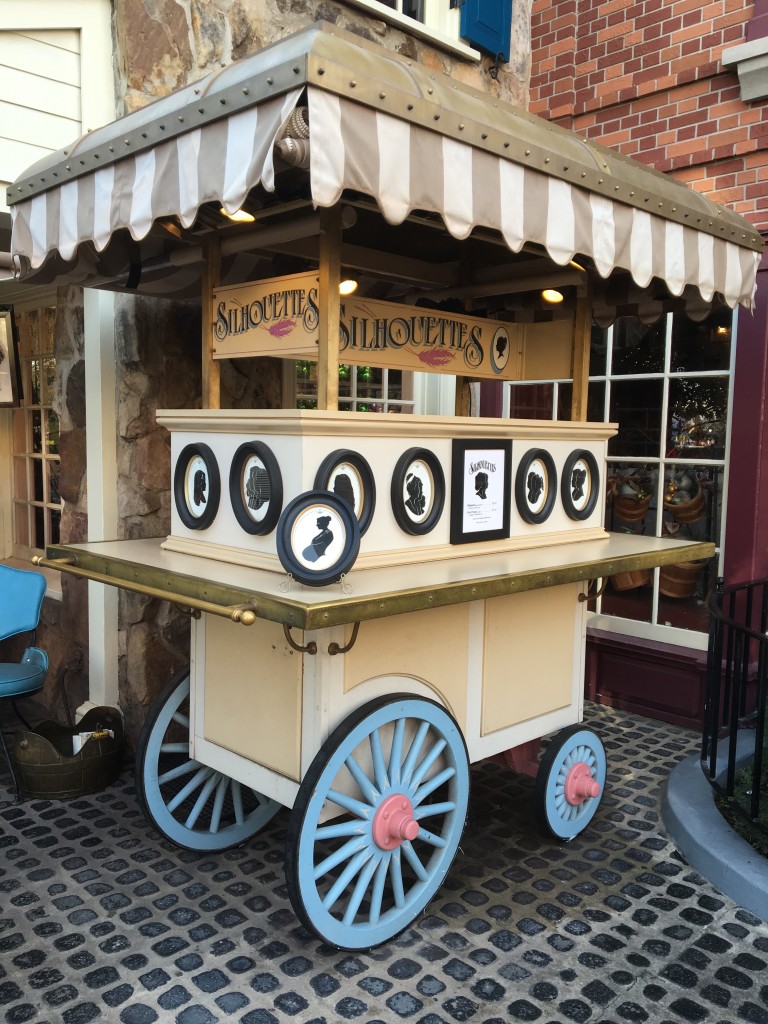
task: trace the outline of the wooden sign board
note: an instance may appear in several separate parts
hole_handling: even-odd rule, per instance
[[[360,298],[342,298],[339,345],[339,361],[346,364],[375,366],[494,379],[518,379],[522,341],[517,325],[426,308]],[[319,316],[318,303],[319,286],[317,273],[308,273],[213,289],[214,359],[263,356],[316,360]]]

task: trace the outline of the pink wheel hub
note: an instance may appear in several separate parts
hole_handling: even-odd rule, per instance
[[[413,808],[410,800],[402,794],[393,794],[385,799],[377,809],[373,819],[372,830],[373,839],[380,848],[387,851],[392,850],[401,845],[404,840],[413,841],[420,831],[419,823],[415,820]]]
[[[596,798],[601,793],[601,787],[599,783],[592,775],[589,766],[584,762],[576,762],[570,769],[565,779],[564,792],[566,801],[571,805],[580,805],[588,798]]]

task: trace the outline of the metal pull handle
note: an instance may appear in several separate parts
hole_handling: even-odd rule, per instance
[[[42,556],[36,556],[31,560],[36,566],[53,569],[96,582],[117,587],[169,602],[182,607],[223,617],[245,625],[251,625],[256,621],[258,610],[256,603],[225,606],[185,595],[180,593],[122,579],[117,579],[106,574],[78,567],[74,558],[48,559]]]

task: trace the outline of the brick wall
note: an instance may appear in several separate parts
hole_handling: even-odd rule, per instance
[[[768,102],[744,103],[740,100],[737,73],[722,68],[721,51],[745,41],[754,5],[743,0],[721,0],[711,3],[689,0],[533,0],[532,43],[531,111],[671,174],[700,191],[742,213],[760,229],[768,232]]]

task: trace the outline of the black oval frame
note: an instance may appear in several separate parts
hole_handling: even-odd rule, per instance
[[[321,463],[315,475],[314,488],[337,493],[328,489],[328,482],[334,470],[342,463],[348,463],[354,467],[361,479],[363,487],[363,502],[358,517],[358,522],[361,536],[365,534],[371,523],[376,505],[376,491],[373,473],[366,459],[357,452],[347,449],[337,449],[329,454]]]
[[[518,513],[524,521],[532,525],[539,525],[546,521],[552,513],[557,495],[557,473],[554,461],[548,450],[538,448],[527,451],[518,466],[515,479],[515,500]],[[532,512],[528,504],[526,492],[528,472],[532,463],[537,460],[543,463],[548,473],[548,487],[547,498],[543,507],[537,512]]]
[[[233,512],[239,524],[244,531],[252,535],[266,535],[274,530],[281,514],[283,502],[283,487],[281,471],[278,462],[271,449],[265,444],[257,440],[253,440],[240,445],[234,454],[230,467],[229,478],[229,493]],[[257,456],[262,462],[270,480],[270,494],[269,507],[264,518],[259,523],[249,515],[244,505],[244,496],[242,486],[242,468],[251,456]]]
[[[590,517],[598,502],[600,482],[600,475],[597,461],[592,453],[587,450],[576,450],[569,455],[564,465],[561,480],[561,498],[564,510],[570,519],[577,521],[583,521]],[[580,460],[587,464],[590,477],[590,484],[589,499],[583,509],[577,509],[571,494],[570,477],[575,466]]]
[[[278,557],[284,569],[300,583],[314,587],[324,586],[336,582],[352,568],[359,552],[360,532],[357,517],[348,503],[331,492],[324,490],[315,490],[302,493],[288,503],[283,510],[277,526],[276,541]],[[297,517],[314,505],[331,507],[342,520],[346,530],[345,543],[341,554],[332,567],[314,572],[302,564],[295,555],[291,543],[291,533]]]
[[[208,528],[216,517],[220,501],[221,489],[220,473],[216,458],[211,448],[206,443],[196,442],[186,445],[181,451],[177,459],[174,471],[173,489],[175,505],[182,522],[188,529],[199,530]],[[208,477],[209,491],[206,510],[199,516],[195,516],[190,512],[186,497],[185,481],[188,466],[194,457],[200,457],[205,464]]]
[[[396,463],[391,480],[390,495],[392,510],[398,524],[404,532],[418,536],[427,534],[435,528],[442,514],[445,503],[445,476],[441,465],[434,453],[427,449],[415,447],[406,450]],[[425,462],[432,473],[434,494],[432,509],[428,517],[421,523],[414,523],[403,506],[402,495],[407,469],[415,461]]]

